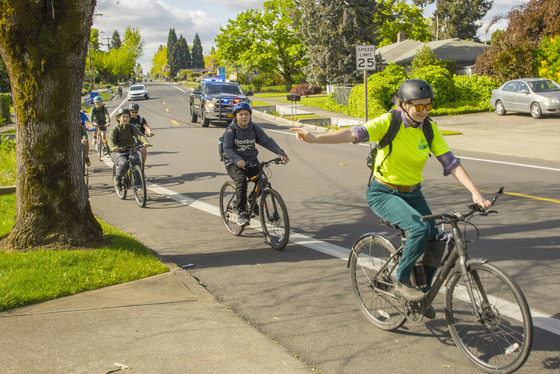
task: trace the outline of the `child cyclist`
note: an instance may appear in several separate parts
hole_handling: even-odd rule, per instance
[[[243,102],[234,105],[233,120],[224,134],[223,139],[224,161],[225,167],[229,175],[236,184],[236,198],[238,217],[238,224],[243,226],[249,224],[247,209],[247,180],[252,177],[258,174],[258,168],[256,165],[258,162],[256,144],[258,144],[278,155],[284,164],[288,162],[289,158],[273,139],[266,135],[262,128],[253,123],[251,119],[252,111],[248,103]]]
[[[114,127],[110,133],[108,141],[109,148],[112,152],[111,159],[116,166],[115,184],[120,191],[122,188],[122,178],[128,169],[128,157],[133,157],[133,164],[140,165],[140,157],[136,151],[122,150],[119,148],[132,148],[136,146],[136,138],[146,147],[150,146],[150,145],[146,137],[134,126],[129,124],[130,116],[130,111],[125,108],[120,108],[118,111],[116,116],[118,124]]]
[[[90,121],[95,128],[93,136],[93,140],[92,145],[95,146],[97,142],[97,131],[101,131],[102,140],[105,141],[106,139],[106,130],[110,125],[110,117],[109,113],[107,109],[103,103],[103,99],[99,96],[95,96],[94,101],[95,106],[91,109],[90,114]]]
[[[128,104],[131,116],[129,123],[135,126],[147,137],[152,137],[154,134],[148,124],[146,120],[143,116],[139,115],[138,112],[140,107],[138,103],[134,102]],[[143,148],[142,153],[143,163],[146,164],[147,152],[147,148]]]

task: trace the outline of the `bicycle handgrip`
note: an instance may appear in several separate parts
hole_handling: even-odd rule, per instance
[[[431,221],[435,220],[442,219],[442,215],[440,214],[434,214],[436,215],[431,215],[421,216],[420,219],[423,222],[427,221]]]

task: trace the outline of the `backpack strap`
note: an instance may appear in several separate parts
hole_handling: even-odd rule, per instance
[[[372,162],[371,169],[371,173],[369,178],[368,185],[369,186],[373,178],[374,172],[375,155],[376,155],[379,149],[389,146],[389,151],[377,168],[377,172],[382,175],[380,170],[381,166],[390,154],[392,151],[392,142],[396,136],[400,128],[402,121],[401,115],[392,109],[388,112],[391,114],[391,121],[388,130],[382,138],[376,145],[372,147],[371,152],[371,158]]]
[[[423,123],[422,127],[424,135],[427,141],[430,147],[434,137],[434,135],[430,117],[426,117]]]

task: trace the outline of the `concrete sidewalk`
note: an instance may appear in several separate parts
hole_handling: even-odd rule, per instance
[[[225,305],[220,303],[186,271],[176,267],[167,273],[136,281],[104,288],[0,313],[0,372],[5,373],[74,373],[100,374],[121,371],[135,373],[242,373],[246,374],[277,373],[313,373],[312,369],[244,321]]]

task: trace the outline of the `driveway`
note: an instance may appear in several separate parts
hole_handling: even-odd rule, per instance
[[[533,119],[529,114],[508,114],[504,116],[499,116],[493,112],[491,113],[479,113],[451,116],[433,117],[441,130],[456,131],[461,132],[464,136],[446,136],[446,139],[452,150],[464,150],[493,153],[504,155],[547,160],[560,162],[560,116],[550,116],[537,120]]]

